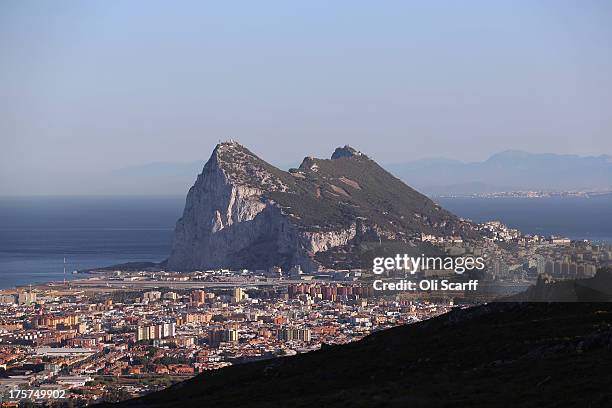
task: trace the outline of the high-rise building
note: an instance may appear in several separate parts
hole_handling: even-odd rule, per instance
[[[29,291],[23,291],[25,292],[20,292],[18,296],[18,303],[21,304],[29,305],[33,303],[36,303],[37,298],[37,294],[35,292]]]
[[[550,275],[552,276],[554,272],[554,262],[552,261],[547,261],[545,264],[545,273]]]
[[[163,295],[163,299],[176,301],[178,299],[179,295],[175,292],[167,292]]]
[[[495,279],[506,278],[509,276],[509,266],[501,259],[497,259],[499,260],[495,260],[492,264],[492,268],[493,276]]]
[[[278,333],[277,338],[282,341],[292,341],[311,342],[311,333],[310,329],[304,328],[288,328],[286,327],[279,330]]]
[[[238,330],[234,328],[230,328],[228,329],[215,329],[209,332],[208,339],[208,343],[211,348],[215,348],[219,347],[220,343],[225,342],[238,342],[239,337],[238,334]]]
[[[223,330],[216,329],[211,331],[210,331],[208,335],[208,343],[209,347],[213,348],[217,348],[223,340]]]
[[[233,291],[233,299],[232,299],[234,303],[238,303],[242,301],[242,300],[246,298],[246,295],[243,289],[239,287],[235,287]]]
[[[224,333],[224,340],[228,342],[238,342],[238,333],[237,329],[226,329]]]
[[[161,299],[162,293],[159,291],[152,291],[148,292],[145,292],[143,295],[143,300],[151,302]]]
[[[577,264],[575,263],[571,263],[569,266],[569,273],[570,277],[574,278],[577,277]]]
[[[204,304],[206,299],[206,295],[205,291],[201,290],[196,290],[191,293],[192,302],[199,305]]]
[[[584,272],[586,277],[591,277],[595,276],[596,272],[597,269],[595,265],[591,264],[587,264],[586,266],[585,264],[585,272]]]
[[[210,313],[186,313],[183,317],[183,318],[184,323],[205,323],[209,322],[212,318],[212,314]]]
[[[172,322],[150,324],[138,326],[137,333],[136,332],[137,341],[146,340],[154,340],[171,337],[175,337],[175,331],[176,323]]]
[[[570,273],[569,274],[570,264],[567,262],[562,262],[561,265],[561,275],[564,277],[569,277]]]
[[[0,295],[0,304],[15,304],[15,297],[14,295],[4,294],[5,295]]]
[[[546,263],[546,262],[545,258],[541,255],[535,255],[534,259],[535,263],[536,270],[538,275],[544,273],[545,273]]]
[[[265,272],[265,276],[271,278],[280,278],[282,275],[282,268],[278,266],[274,266],[270,268]]]

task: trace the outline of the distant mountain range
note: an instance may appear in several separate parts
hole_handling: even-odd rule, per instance
[[[508,191],[540,190],[545,191],[592,190],[612,189],[612,157],[608,155],[592,156],[562,155],[546,153],[536,154],[520,151],[510,150],[493,155],[486,160],[477,162],[465,162],[443,158],[418,160],[404,163],[389,164],[384,167],[398,177],[421,192],[430,195],[468,194],[489,193]],[[138,186],[136,193],[181,194],[193,183],[195,174],[201,172],[205,160],[187,162],[162,162],[138,165],[116,170],[112,173],[115,183],[127,186],[131,184]]]
[[[386,165],[387,169],[418,190],[429,195],[488,193],[507,191],[542,190],[546,191],[591,190],[608,189],[612,187],[612,157],[607,155],[585,157],[576,155],[534,154],[521,151],[506,151],[494,155],[484,161],[467,163],[455,160],[443,159],[427,159],[398,164]]]

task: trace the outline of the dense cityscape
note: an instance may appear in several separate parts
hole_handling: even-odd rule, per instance
[[[64,390],[62,404],[82,405],[103,401],[117,401],[155,391],[204,371],[247,362],[302,353],[328,346],[352,342],[378,330],[419,321],[444,313],[453,308],[488,300],[487,295],[469,297],[466,293],[395,294],[374,291],[365,270],[322,271],[306,275],[297,266],[288,271],[275,267],[264,271],[222,270],[175,273],[152,268],[134,271],[112,270],[94,271],[86,278],[2,291],[0,298],[0,382],[5,405],[18,405],[19,398],[10,393],[15,389]],[[486,238],[477,244],[454,237],[421,236],[421,241],[435,245],[451,255],[483,256],[489,261],[481,282],[512,292],[522,290],[542,275],[558,280],[592,277],[598,268],[610,265],[612,258],[611,247],[559,237],[542,237],[525,235],[498,222],[489,222],[477,226]],[[421,277],[444,275],[446,271],[422,271]],[[40,399],[30,395],[30,400],[49,403],[41,393]],[[399,275],[391,273],[386,278],[391,279]]]
[[[371,298],[371,289],[356,283],[337,284],[303,283],[246,290],[237,285],[231,289],[126,291],[85,291],[69,286],[42,290],[20,291],[18,296],[4,295],[0,298],[1,306],[0,364],[7,378],[0,379],[4,394],[13,387],[65,388],[70,390],[70,398],[86,403],[103,400],[112,401],[154,391],[203,371],[254,360],[290,355],[320,348],[322,344],[341,344],[359,339],[375,330],[425,319],[447,311],[449,306],[398,299]]]
[[[0,3],[0,135],[0,394],[0,408],[332,408],[571,407],[612,408],[612,137],[612,4],[608,2],[497,1],[465,2],[241,2],[141,2],[8,0]]]

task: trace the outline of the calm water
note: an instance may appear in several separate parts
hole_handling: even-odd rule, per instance
[[[63,279],[63,257],[67,258],[69,279],[74,276],[69,272],[76,270],[133,261],[161,261],[168,256],[174,224],[180,215],[184,202],[184,197],[134,197],[59,198],[38,198],[0,199],[0,287],[5,287]]]
[[[587,239],[600,242],[612,243],[612,195],[590,198],[543,198],[539,199],[517,198],[497,198],[493,199],[475,198],[463,198],[435,199],[439,204],[458,215],[479,222],[491,220],[499,220],[513,228],[517,228],[525,233],[544,235],[560,235],[569,237],[573,239]]]
[[[160,261],[168,257],[174,224],[182,212],[184,197],[61,197],[55,198],[0,198],[0,288],[63,279],[63,257],[67,258],[70,270],[97,267],[132,261]],[[440,204],[457,214],[478,222],[495,219],[528,233],[565,235],[573,238],[612,242],[612,197],[595,199],[437,199]]]

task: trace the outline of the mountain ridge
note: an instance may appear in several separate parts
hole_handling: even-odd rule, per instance
[[[238,143],[233,141],[217,145],[196,181],[189,191],[183,215],[177,223],[172,251],[168,261],[169,268],[175,270],[190,270],[200,268],[267,268],[276,265],[288,268],[296,264],[307,270],[336,267],[340,258],[344,259],[343,267],[358,267],[358,255],[345,256],[363,242],[399,241],[407,242],[423,233],[442,235],[456,235],[471,239],[477,236],[469,222],[461,220],[389,173],[364,154],[348,146],[336,149],[331,159],[305,158],[299,167],[286,172],[269,164]]]
[[[548,153],[535,154],[519,150],[507,150],[492,155],[484,161],[468,162],[440,159],[423,159],[410,162],[388,165],[389,169],[403,179],[408,181],[421,191],[429,195],[450,194],[493,193],[495,192],[527,190],[560,191],[612,188],[612,157],[608,155],[591,156],[563,155]]]

